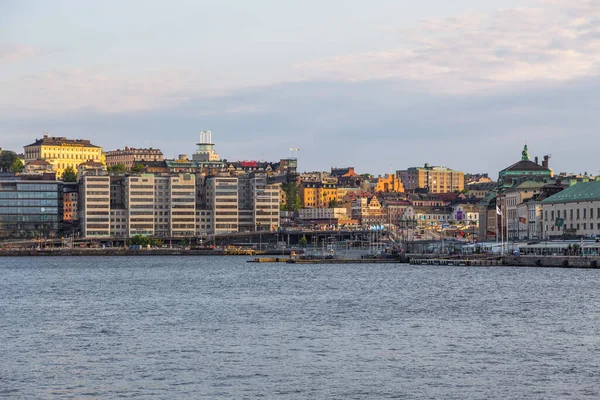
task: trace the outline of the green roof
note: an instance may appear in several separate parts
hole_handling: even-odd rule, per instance
[[[581,182],[569,187],[558,193],[543,200],[542,203],[560,203],[584,201],[591,201],[600,200],[600,181],[594,181],[592,182]]]

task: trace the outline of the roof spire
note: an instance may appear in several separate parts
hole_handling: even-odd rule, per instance
[[[528,161],[530,160],[528,151],[528,147],[526,143],[522,152],[522,161]]]

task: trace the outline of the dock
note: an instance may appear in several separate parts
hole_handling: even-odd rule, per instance
[[[500,266],[504,265],[501,259],[479,259],[475,260],[463,259],[434,259],[430,258],[422,259],[412,258],[409,263],[412,265],[427,265],[450,266]]]

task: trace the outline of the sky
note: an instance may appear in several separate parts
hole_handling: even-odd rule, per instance
[[[282,1],[278,0],[70,1],[0,0],[0,147],[18,151],[44,134],[88,139],[107,150],[128,147],[159,147],[168,158],[194,153],[200,130],[212,130],[216,151],[227,160],[276,160],[290,156],[289,148],[298,148],[299,169],[309,171],[354,165],[358,173],[383,174],[428,163],[473,173],[484,172],[496,177],[499,170],[519,160],[526,143],[532,156],[552,155],[550,163],[555,172],[600,174],[600,134],[600,0],[374,0]]]

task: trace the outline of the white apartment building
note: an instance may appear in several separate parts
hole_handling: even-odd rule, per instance
[[[526,202],[527,208],[527,223],[528,239],[544,239],[543,223],[542,218],[542,205],[540,201],[535,199],[531,199]]]
[[[207,209],[212,210],[212,229],[209,233],[225,233],[238,231],[238,177],[225,176],[219,176],[211,177],[206,179],[206,197]]]
[[[279,184],[268,184],[266,175],[250,175],[250,176],[239,178],[239,219],[240,231],[245,230],[255,231],[258,230],[270,230],[279,226],[280,211],[279,206]]]
[[[91,238],[101,238],[110,236],[110,176],[83,175],[79,181],[79,198],[78,205],[80,217],[80,225],[83,236]]]
[[[126,238],[128,231],[127,226],[128,228],[127,222],[128,220],[127,215],[128,211],[125,209],[119,209],[111,208],[110,213],[110,236],[114,238]]]
[[[127,177],[125,183],[125,204],[128,211],[127,219],[128,227],[127,236],[144,235],[153,236],[155,232],[154,215],[154,204],[155,200],[154,191],[154,185],[155,177],[151,174],[140,174],[142,175],[131,176]]]
[[[213,232],[213,214],[212,210],[204,209],[196,209],[196,236],[201,237],[206,236]]]
[[[498,197],[503,200],[502,207],[504,222],[507,228],[507,234],[509,239],[515,239],[519,238],[519,232],[523,230],[523,226],[519,221],[517,211],[517,206],[526,200],[541,192],[541,188],[546,184],[544,182],[526,181],[516,186],[506,189],[504,195]]]
[[[167,235],[171,237],[194,236],[196,229],[195,221],[196,207],[196,191],[195,176],[191,174],[182,174],[175,176],[168,176],[168,182],[169,192],[168,199],[170,214],[168,229]]]

